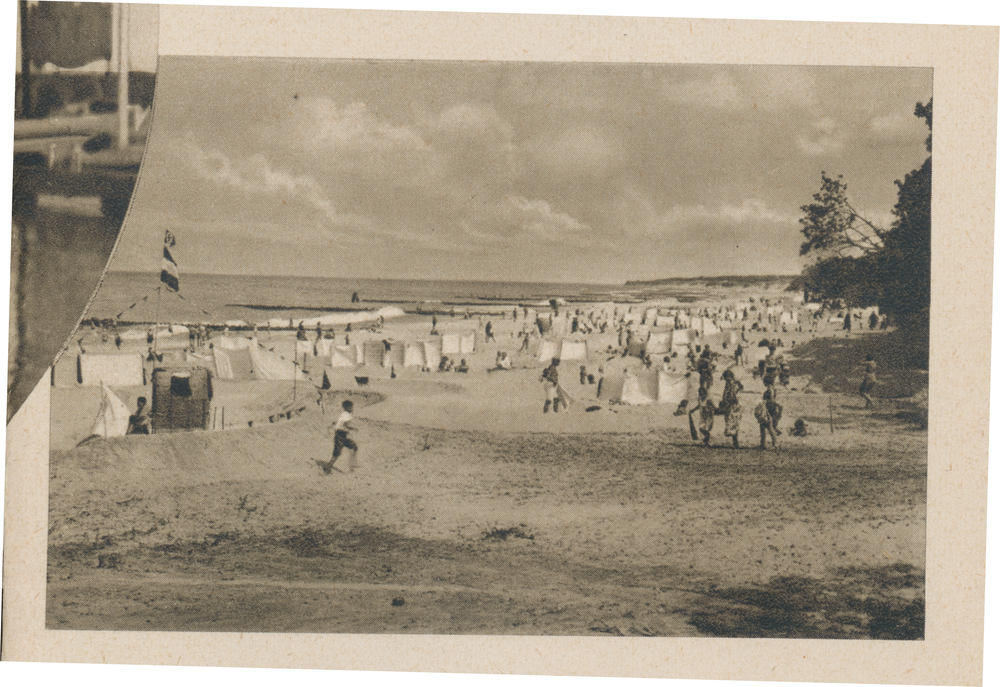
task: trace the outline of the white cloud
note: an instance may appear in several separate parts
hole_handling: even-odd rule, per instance
[[[307,175],[294,175],[276,168],[262,155],[254,155],[235,163],[226,155],[216,151],[204,149],[190,137],[180,149],[182,159],[186,160],[200,178],[239,191],[279,196],[296,200],[321,213],[326,220],[335,225],[351,225],[363,221],[358,216],[338,212],[315,179]]]
[[[711,208],[704,205],[676,205],[661,216],[661,225],[674,229],[683,229],[695,224],[713,223],[717,224],[740,225],[755,223],[787,224],[797,222],[797,217],[772,210],[765,201],[754,199],[746,199],[740,205],[724,204]]]
[[[291,126],[295,131],[294,140],[307,149],[330,148],[364,152],[391,150],[418,150],[426,148],[426,143],[417,131],[405,126],[399,126],[377,119],[369,110],[365,103],[357,102],[341,107],[329,98],[307,98],[299,101],[298,107],[291,112]]]
[[[637,189],[630,189],[620,196],[615,204],[615,212],[620,226],[616,227],[620,237],[632,237],[652,239],[674,239],[695,240],[706,227],[736,231],[749,230],[756,231],[765,226],[786,228],[797,226],[798,216],[778,211],[761,199],[745,199],[738,205],[727,203],[711,206],[703,204],[675,204],[663,210],[657,209],[648,198]]]
[[[922,120],[910,114],[897,114],[873,116],[864,126],[875,137],[886,140],[923,140],[926,136],[928,131]]]
[[[557,241],[571,237],[579,240],[583,239],[588,227],[578,221],[568,214],[556,211],[544,200],[532,200],[519,196],[509,196],[506,200],[509,207],[513,209],[523,229],[536,236],[549,240]]]
[[[837,121],[829,117],[823,117],[811,125],[814,131],[798,136],[797,143],[799,150],[810,156],[818,156],[838,153],[844,148],[845,140],[844,132]]]

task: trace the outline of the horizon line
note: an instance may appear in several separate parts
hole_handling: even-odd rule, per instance
[[[472,283],[544,284],[561,285],[571,284],[576,285],[623,287],[633,284],[637,284],[671,280],[683,280],[687,281],[758,278],[784,279],[801,277],[801,273],[787,274],[735,274],[708,276],[680,276],[631,279],[619,283],[603,282],[545,281],[506,280],[492,279],[466,279],[419,277],[376,277],[342,276],[337,277],[294,274],[243,274],[212,272],[184,272],[181,276],[244,277],[325,279],[384,281],[413,281],[436,282]],[[109,267],[106,273],[131,274],[157,274],[158,270],[113,269]]]

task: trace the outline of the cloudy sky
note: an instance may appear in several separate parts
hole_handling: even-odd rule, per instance
[[[230,274],[283,274],[311,276],[600,282],[679,276],[798,273],[799,209],[819,189],[820,171],[844,176],[857,208],[887,226],[896,191],[893,181],[923,163],[926,126],[912,114],[915,103],[931,97],[931,70],[915,69],[454,62],[337,61],[163,57],[160,61],[153,132],[136,199],[111,269],[157,271],[164,228],[178,237],[175,253],[182,271]]]

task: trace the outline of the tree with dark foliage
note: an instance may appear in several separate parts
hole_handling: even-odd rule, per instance
[[[931,176],[931,156],[920,168],[907,174],[904,180],[895,182],[898,188],[898,200],[892,212],[895,218],[891,227],[886,231],[860,215],[847,198],[847,186],[840,176],[833,178],[822,172],[821,191],[813,196],[814,203],[801,207],[805,215],[800,221],[805,239],[799,254],[816,256],[816,262],[804,270],[802,285],[810,294],[826,300],[839,301],[851,308],[876,304],[901,328],[926,336],[929,325],[930,290]],[[927,104],[917,103],[914,114],[925,121],[932,131],[932,99]],[[929,133],[926,148],[931,151],[932,137]]]
[[[879,256],[879,263],[883,286],[883,296],[880,302],[882,309],[891,315],[902,326],[924,328],[929,323],[931,243],[931,158],[929,155],[922,166],[906,175],[904,181],[896,181],[899,190],[897,203],[892,212],[896,219]],[[929,130],[932,124],[932,100],[925,106],[918,103],[914,114],[926,120]],[[932,140],[930,134],[925,142],[930,153]]]

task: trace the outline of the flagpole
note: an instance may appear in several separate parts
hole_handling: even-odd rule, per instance
[[[158,349],[157,346],[158,343],[157,338],[157,328],[159,324],[159,319],[160,303],[162,286],[157,286],[157,296],[155,320],[153,330],[153,352],[156,353]]]

